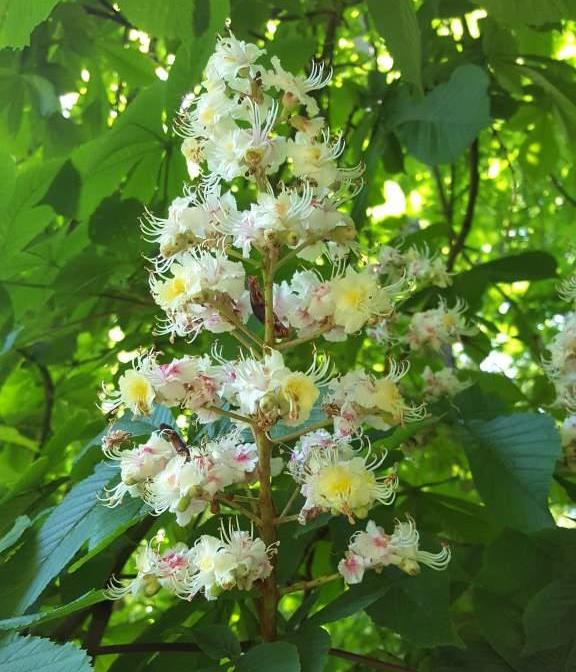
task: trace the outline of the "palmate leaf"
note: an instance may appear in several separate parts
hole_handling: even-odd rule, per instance
[[[508,416],[498,417],[492,420],[468,420],[460,430],[460,435],[466,451],[476,486],[492,518],[501,525],[508,525],[524,531],[532,531],[553,526],[554,522],[547,506],[547,499],[555,463],[560,454],[560,438],[551,417],[542,414],[525,413]]]
[[[35,637],[17,637],[0,648],[0,672],[66,672],[90,672],[92,668],[90,660],[85,652],[71,644],[58,645],[47,639]]]

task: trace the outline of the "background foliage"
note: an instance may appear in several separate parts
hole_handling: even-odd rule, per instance
[[[0,385],[0,587],[1,672],[90,670],[89,657],[66,640],[80,643],[91,654],[96,670],[228,669],[255,632],[251,617],[231,596],[208,613],[205,602],[140,601],[112,609],[100,591],[112,572],[121,572],[141,537],[162,526],[172,539],[194,540],[201,530],[179,531],[168,520],[147,518],[136,502],[113,511],[101,508],[95,496],[113,473],[101,460],[98,437],[106,425],[95,405],[99,385],[144,342],[170,353],[179,349],[151,333],[156,311],[150,300],[141,256],[149,253],[136,223],[145,206],[161,214],[187,178],[172,122],[183,95],[194,87],[227,16],[237,37],[261,42],[290,69],[304,69],[314,56],[332,63],[336,77],[323,102],[333,128],[343,128],[350,165],[364,159],[367,185],[354,202],[353,215],[369,250],[391,239],[442,251],[456,274],[450,290],[423,290],[407,308],[426,308],[441,295],[464,297],[482,332],[466,340],[455,358],[475,384],[435,415],[443,421],[398,430],[382,442],[411,455],[400,471],[402,486],[395,512],[379,513],[382,523],[405,509],[413,512],[424,535],[450,538],[455,556],[448,572],[412,578],[381,574],[343,594],[338,586],[325,586],[317,599],[285,597],[283,642],[258,646],[239,659],[237,671],[399,670],[516,672],[575,670],[576,534],[571,528],[576,486],[571,460],[561,456],[552,389],[541,371],[541,358],[565,308],[557,298],[554,279],[573,270],[573,222],[576,200],[573,140],[576,134],[575,0],[233,0],[0,0]],[[332,521],[326,534],[289,528],[285,542],[295,550],[279,570],[284,581],[331,571],[349,535],[346,522]],[[333,350],[340,370],[360,364],[383,371],[380,346],[361,338]],[[126,422],[139,435],[168,418],[162,408],[150,422]]]

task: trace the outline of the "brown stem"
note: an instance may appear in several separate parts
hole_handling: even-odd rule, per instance
[[[260,489],[259,497],[260,529],[260,536],[267,547],[276,543],[277,539],[275,522],[276,514],[272,496],[271,473],[271,464],[272,442],[263,432],[255,429],[254,434],[258,449],[258,455],[259,459],[258,466]],[[273,641],[276,637],[276,630],[278,599],[278,593],[274,568],[271,575],[261,583],[261,594],[259,602],[259,612],[261,635],[264,641]]]

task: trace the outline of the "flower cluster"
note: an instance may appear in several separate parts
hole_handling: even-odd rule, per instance
[[[380,573],[384,567],[394,565],[409,575],[417,575],[420,571],[420,565],[425,565],[436,570],[442,570],[446,568],[451,558],[451,551],[446,545],[437,554],[419,550],[419,534],[412,518],[408,517],[405,522],[397,521],[393,533],[389,535],[372,521],[368,522],[366,530],[355,533],[352,538],[345,556],[338,565],[339,572],[348,584],[361,583],[366,570],[372,569]]]
[[[238,343],[238,353],[225,359],[218,344],[207,354],[182,356],[164,364],[156,351],[141,352],[102,396],[102,409],[111,415],[151,416],[158,405],[176,409],[188,424],[223,422],[216,432],[204,429],[204,438],[185,441],[175,429],[163,424],[140,446],[126,432],[112,428],[103,441],[104,454],[118,466],[119,482],[105,494],[109,506],[119,505],[126,496],[142,498],[154,514],[173,513],[180,526],[234,509],[258,525],[261,540],[235,527],[218,537],[202,535],[190,549],[181,543],[164,552],[148,543],[139,556],[136,580],[111,590],[117,598],[129,593],[151,595],[162,586],[186,600],[201,592],[208,600],[233,587],[248,591],[256,582],[267,598],[261,601],[262,628],[274,621],[278,594],[272,571],[278,525],[299,520],[303,525],[320,513],[345,516],[351,523],[367,517],[374,506],[393,502],[398,484],[396,473],[385,464],[386,453],[375,455],[363,430],[366,425],[383,431],[426,416],[425,404],[409,399],[401,382],[408,372],[407,351],[425,345],[439,351],[473,330],[465,323],[463,303],[414,314],[406,334],[392,334],[398,323],[395,306],[418,281],[447,287],[451,280],[440,259],[414,247],[402,252],[386,246],[377,255],[361,251],[353,220],[341,207],[361,188],[362,167],[342,168],[338,161],[345,149],[342,136],[332,136],[319,112],[317,92],[329,83],[332,73],[321,64],[313,64],[307,77],[288,73],[276,57],[267,60],[265,50],[229,35],[219,39],[198,92],[186,98],[178,128],[192,184],[169,207],[166,217],[145,216],[143,234],[158,247],[149,279],[152,297],[163,312],[159,334],[191,340],[201,332],[226,333]],[[378,377],[363,369],[338,374],[329,357],[314,348],[309,366],[291,367],[288,351],[309,341],[341,341],[369,330],[403,349],[399,363],[388,357],[387,373]],[[388,555],[370,556],[361,534],[354,536],[348,556],[362,559],[364,569],[396,564],[413,573],[420,563],[441,567],[450,555],[437,557],[418,551],[418,534],[409,519],[386,538]],[[277,514],[273,479],[286,446],[292,446],[288,467],[297,487],[284,512]],[[458,383],[446,372],[424,373],[429,398],[456,391]],[[299,494],[305,499],[299,514],[288,515]],[[235,486],[251,489],[241,495],[230,491]],[[311,426],[312,413],[323,418]],[[367,534],[377,535],[370,522]],[[249,186],[240,192],[241,180]]]
[[[115,600],[130,594],[150,597],[163,588],[183,599],[191,599],[199,593],[209,600],[216,599],[222,592],[235,588],[248,591],[259,581],[267,578],[272,573],[271,556],[276,552],[274,547],[266,548],[262,540],[253,538],[252,533],[230,525],[228,530],[222,529],[220,537],[202,534],[191,548],[182,542],[162,552],[149,542],[140,551],[136,559],[137,576],[126,583],[114,579],[107,593]]]
[[[412,317],[406,337],[406,341],[413,350],[417,350],[423,347],[428,347],[439,352],[444,347],[451,345],[463,336],[470,336],[476,333],[476,328],[468,325],[464,316],[466,305],[459,300],[454,307],[449,308],[443,300],[437,308],[415,313]]]
[[[327,341],[343,341],[350,335],[357,333],[368,324],[390,315],[404,283],[400,281],[386,286],[380,284],[377,277],[369,267],[358,271],[349,266],[344,272],[337,273],[334,277],[325,280],[313,271],[303,271],[295,273],[289,283],[285,281],[280,285],[275,287],[275,298],[279,317],[285,325],[294,329],[300,338],[322,334]]]
[[[288,469],[294,479],[300,486],[300,491],[306,500],[299,514],[300,523],[305,523],[321,513],[329,512],[335,515],[345,515],[352,524],[356,518],[365,518],[372,507],[378,503],[390,504],[394,499],[398,483],[394,470],[384,475],[376,475],[376,471],[386,459],[385,451],[380,457],[372,457],[370,446],[361,434],[353,437],[331,434],[324,429],[302,435],[294,447],[288,465]]]
[[[169,511],[175,514],[178,524],[186,525],[194,515],[203,511],[212,499],[230,485],[246,483],[254,477],[258,461],[257,449],[254,443],[243,442],[242,431],[238,429],[212,440],[207,440],[197,446],[185,444],[175,430],[165,429],[159,432],[154,432],[146,443],[124,451],[116,437],[105,437],[103,448],[106,456],[119,464],[121,480],[115,487],[108,491],[105,499],[111,507],[119,505],[126,494],[143,499],[156,515]]]
[[[444,288],[452,284],[451,274],[446,270],[445,260],[439,256],[431,256],[426,246],[422,249],[413,246],[404,251],[388,245],[384,245],[379,248],[377,269],[381,274],[386,276],[393,281],[405,278],[423,284],[429,284]]]
[[[576,312],[571,312],[566,315],[562,329],[554,338],[548,346],[550,357],[544,364],[546,372],[554,384],[560,405],[570,408],[576,407]]]
[[[447,367],[434,371],[427,365],[422,373],[424,388],[424,394],[427,401],[436,401],[444,397],[453,397],[468,387],[470,383],[465,381],[461,381],[456,375],[454,369]]]
[[[352,434],[364,423],[379,429],[385,430],[408,421],[416,421],[425,417],[426,411],[424,404],[414,405],[405,400],[398,382],[407,374],[409,364],[398,364],[391,360],[389,364],[389,372],[385,377],[377,378],[362,369],[352,371],[330,382],[328,395],[324,398],[324,407],[328,415],[333,417],[335,430],[344,436]]]

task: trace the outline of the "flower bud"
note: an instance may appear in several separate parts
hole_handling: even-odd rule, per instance
[[[157,578],[152,575],[146,575],[143,579],[142,593],[147,597],[152,597],[161,589],[161,585]]]
[[[399,569],[400,569],[411,576],[415,576],[419,574],[421,570],[418,562],[412,559],[407,558],[403,558],[398,565]]]
[[[181,513],[185,512],[189,506],[191,502],[191,497],[188,495],[185,496],[180,498],[177,503],[176,508],[177,511]]]
[[[269,415],[273,413],[278,411],[279,407],[278,400],[277,396],[272,392],[268,392],[260,399],[259,404],[259,408],[264,414]]]

